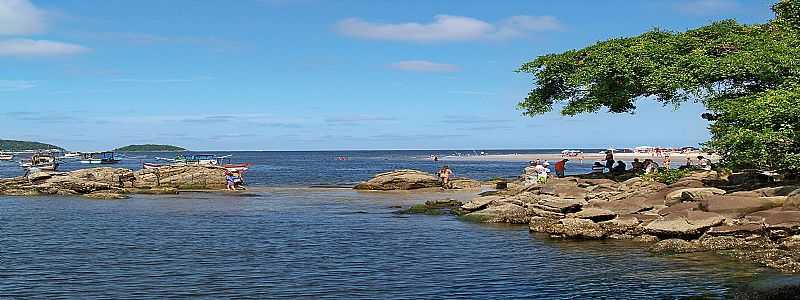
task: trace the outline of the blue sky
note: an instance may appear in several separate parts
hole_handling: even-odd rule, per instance
[[[694,28],[715,20],[732,18],[744,23],[761,23],[772,17],[767,0],[552,1],[368,1],[278,0],[200,1],[0,0],[0,138],[45,141],[76,150],[101,150],[134,143],[169,143],[199,150],[276,150],[561,148],[654,145],[695,145],[708,139],[707,123],[699,117],[703,107],[689,103],[677,110],[642,100],[636,115],[602,113],[562,118],[557,112],[536,118],[523,117],[515,105],[532,89],[532,77],[513,72],[519,65],[543,54],[579,48],[604,39],[638,34],[654,27],[675,30]]]

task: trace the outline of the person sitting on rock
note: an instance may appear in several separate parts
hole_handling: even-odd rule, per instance
[[[607,149],[605,159],[606,162],[605,167],[610,170],[608,171],[610,172],[612,171],[614,163],[614,158],[613,151]]]
[[[644,162],[644,166],[645,174],[649,174],[657,171],[659,166],[651,159],[646,159]]]
[[[534,161],[530,161],[528,166],[523,170],[522,179],[527,182],[531,182],[536,180],[537,176],[536,166],[539,165]]]
[[[707,171],[711,171],[712,169],[712,165],[711,161],[703,156],[698,156],[697,159],[698,159],[698,163],[700,168]]]
[[[640,172],[644,170],[644,163],[642,162],[637,158],[635,158],[632,163],[632,170],[630,171],[636,172]]]
[[[621,160],[619,160],[618,162],[617,160],[617,165],[612,168],[611,172],[616,175],[625,173],[627,171],[626,168],[627,167],[625,163]]]
[[[244,189],[244,184],[245,184],[242,173],[238,171],[234,171],[232,175],[233,175],[233,186],[235,190],[242,189]]]
[[[453,174],[453,171],[448,167],[450,166],[445,165],[439,170],[439,174],[438,174],[442,182],[442,187],[446,189],[450,188],[450,184],[449,179]]]
[[[225,172],[226,186],[227,190],[233,191],[237,190],[235,188],[235,179],[232,173],[228,171]]]

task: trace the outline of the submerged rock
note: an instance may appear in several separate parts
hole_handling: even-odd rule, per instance
[[[508,203],[504,203],[499,205],[489,207],[485,209],[469,213],[461,217],[465,220],[486,223],[500,223],[523,224],[529,224],[530,216],[527,210],[523,207],[515,204]]]
[[[402,214],[414,214],[437,215],[462,215],[465,213],[460,207],[464,204],[460,201],[449,199],[445,199],[441,200],[437,200],[427,201],[423,204],[414,205],[407,209],[396,212]]]

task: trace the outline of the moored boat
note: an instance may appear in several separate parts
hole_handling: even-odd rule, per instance
[[[115,158],[115,153],[110,151],[106,151],[108,152],[104,152],[82,153],[81,157],[80,162],[84,164],[117,164],[120,160]]]
[[[143,169],[156,169],[164,166],[164,165],[152,163],[144,163],[143,161],[142,165]]]
[[[0,152],[0,161],[8,161],[13,160],[14,156],[12,153],[8,153]]]
[[[57,160],[52,154],[48,153],[37,153],[32,156],[30,160],[22,161],[19,166],[30,170],[35,169],[46,171],[56,171],[59,165]]]

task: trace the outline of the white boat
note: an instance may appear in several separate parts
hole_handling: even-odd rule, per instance
[[[32,156],[30,160],[22,161],[19,166],[30,170],[35,169],[46,171],[56,171],[59,165],[57,160],[52,154],[46,153],[40,153]]]
[[[0,161],[8,161],[13,160],[14,156],[12,153],[6,153],[0,152]]]
[[[81,153],[77,152],[65,152],[63,155],[64,158],[77,158],[81,156]]]
[[[115,158],[115,152],[95,152],[93,153],[82,153],[81,157],[80,162],[84,164],[115,164],[119,162],[119,160]]]

